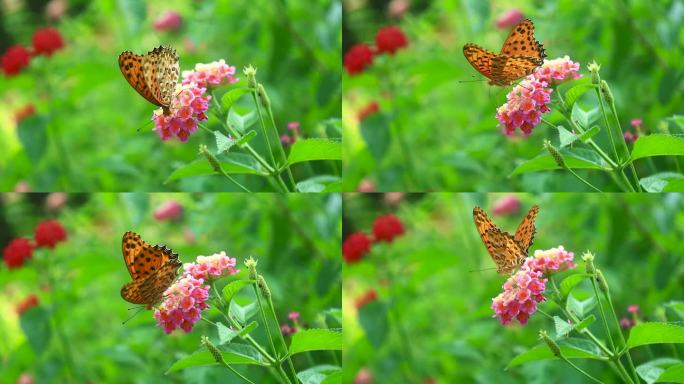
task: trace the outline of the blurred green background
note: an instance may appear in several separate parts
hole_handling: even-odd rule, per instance
[[[608,82],[615,96],[618,115],[623,129],[634,133],[630,120],[641,117],[645,133],[664,132],[684,134],[683,108],[684,99],[684,2],[680,0],[651,1],[645,0],[524,0],[508,1],[450,0],[416,1],[349,0],[344,2],[344,50],[357,43],[373,44],[378,28],[390,25],[400,26],[408,37],[409,45],[394,56],[375,56],[373,64],[360,75],[343,77],[343,110],[345,190],[368,190],[371,185],[375,191],[584,191],[588,189],[566,172],[537,172],[511,176],[516,166],[543,153],[542,143],[545,138],[558,143],[558,131],[544,124],[537,126],[528,138],[508,139],[497,126],[496,108],[503,104],[510,89],[489,86],[485,81],[458,83],[485,79],[465,59],[462,50],[464,44],[471,42],[498,53],[511,27],[497,28],[494,22],[505,12],[515,9],[534,21],[536,38],[543,43],[549,60],[567,56],[580,64],[580,73],[588,77],[587,65],[594,59],[601,65],[601,77]],[[356,114],[371,101],[378,101],[380,113],[392,122],[389,132],[376,122],[370,123],[364,136]],[[615,191],[615,187],[607,176],[594,171],[580,170],[580,174],[602,190]],[[663,157],[654,159],[657,171],[673,171],[682,165]],[[598,108],[595,94],[589,91],[578,103],[585,110]],[[599,118],[602,130],[594,139],[604,149],[610,147],[606,130]],[[640,176],[655,172],[645,160],[635,163]],[[550,106],[554,112],[543,116],[554,124],[564,123],[555,106]],[[381,158],[372,155],[369,146],[388,148]],[[413,162],[413,181],[406,181],[407,158]],[[408,150],[401,148],[395,130],[403,132]]]
[[[209,255],[223,251],[236,259],[240,274],[219,280],[219,289],[228,282],[248,278],[244,262],[249,256],[258,260],[258,270],[269,283],[279,322],[289,324],[288,313],[295,310],[301,314],[300,323],[304,328],[320,328],[323,317],[330,328],[340,328],[341,286],[340,238],[341,232],[341,196],[337,194],[298,195],[254,194],[85,194],[55,195],[7,193],[0,195],[0,245],[3,249],[11,237],[32,237],[36,223],[54,217],[67,229],[68,239],[53,250],[39,249],[22,268],[8,270],[4,263],[0,269],[0,382],[13,384],[22,373],[30,373],[37,383],[191,383],[238,382],[238,378],[222,367],[203,367],[165,373],[175,361],[200,349],[200,335],[207,335],[216,343],[217,335],[214,327],[200,320],[189,335],[179,330],[167,336],[157,327],[151,311],[144,311],[122,326],[132,313],[126,309],[137,306],[120,298],[120,287],[131,280],[121,256],[121,237],[126,230],[137,231],[149,244],[165,244],[179,254],[182,262],[193,262],[198,255]],[[22,328],[27,326],[15,312],[15,306],[31,293],[38,296],[40,308],[61,324],[59,334],[52,325],[45,335],[40,321],[31,328],[34,337],[45,343],[43,352],[34,350]],[[153,211],[167,201],[175,201],[183,207],[182,217],[161,222],[153,218]],[[317,363],[333,364],[329,351],[294,356],[297,371]],[[256,382],[275,382],[265,368],[252,365],[236,365],[239,371]],[[263,345],[267,345],[264,326],[260,323],[251,335]],[[252,289],[243,289],[237,299],[242,305],[253,298]],[[64,348],[71,351],[75,366],[69,372]],[[203,312],[208,319],[219,321],[216,308]]]
[[[595,266],[602,270],[608,281],[618,318],[628,316],[626,306],[638,304],[640,321],[683,321],[684,253],[684,196],[677,194],[639,196],[635,194],[514,194],[520,202],[520,210],[504,215],[493,215],[493,205],[504,195],[431,193],[396,196],[385,194],[349,194],[344,199],[344,238],[355,231],[369,232],[376,217],[391,211],[404,222],[406,233],[390,244],[377,242],[361,262],[344,265],[343,302],[345,342],[345,383],[351,383],[360,371],[370,372],[376,380],[358,382],[473,383],[584,383],[587,379],[558,360],[548,360],[507,368],[512,358],[540,343],[538,333],[541,328],[554,335],[554,323],[537,311],[526,326],[503,326],[493,317],[492,299],[500,293],[506,277],[498,275],[473,223],[472,208],[480,205],[500,228],[512,233],[533,203],[541,206],[536,222],[537,233],[530,251],[563,246],[574,253],[579,268],[585,267],[580,257],[586,250],[595,253]],[[654,345],[632,349],[632,355],[637,366],[656,358],[682,356],[681,343],[674,352],[673,345]],[[619,378],[602,362],[574,359],[575,363],[606,383],[619,382]],[[377,290],[377,300],[357,310],[354,303],[369,289]],[[539,305],[549,315],[558,315],[558,308],[548,302]],[[598,321],[590,326],[591,331],[604,338],[603,325]],[[591,292],[591,286],[585,283],[577,287],[578,294]]]
[[[163,183],[172,171],[199,158],[198,145],[205,144],[216,151],[215,138],[200,129],[184,144],[175,139],[163,143],[152,130],[150,119],[155,107],[137,94],[120,73],[116,59],[125,49],[142,55],[158,45],[170,45],[178,51],[181,71],[193,69],[196,63],[206,63],[222,59],[234,66],[241,81],[232,86],[219,88],[219,95],[230,88],[247,86],[241,70],[251,64],[258,69],[257,80],[264,84],[272,103],[276,125],[281,133],[288,133],[287,124],[292,121],[301,122],[302,137],[340,137],[341,97],[340,87],[341,5],[337,0],[300,1],[266,0],[139,1],[135,0],[50,1],[67,5],[57,18],[45,16],[47,1],[4,1],[0,7],[0,53],[14,43],[30,47],[32,34],[39,28],[50,26],[58,29],[66,46],[49,58],[38,56],[17,76],[0,78],[0,190],[11,191],[19,186],[21,190],[94,192],[105,191],[222,191],[235,189],[218,176],[199,176]],[[159,32],[153,28],[154,21],[167,11],[176,11],[181,17],[180,30]],[[27,120],[25,129],[18,129],[12,117],[28,103],[34,104],[40,121]],[[261,190],[265,181],[255,176],[237,175],[238,180],[253,190]],[[237,113],[246,114],[254,108],[251,97],[242,97],[234,108]],[[267,148],[260,129],[253,127],[259,134],[250,143],[264,158]],[[296,164],[293,171],[298,180],[312,170]],[[327,164],[312,164],[314,175],[329,168]],[[216,118],[211,116],[205,126],[218,129]],[[58,145],[63,145],[66,159],[60,160]],[[253,125],[257,120],[252,115],[247,121]]]

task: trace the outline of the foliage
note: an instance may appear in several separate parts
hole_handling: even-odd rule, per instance
[[[4,336],[0,344],[0,382],[15,382],[21,373],[29,373],[39,382],[177,382],[202,383],[239,380],[232,372],[219,366],[200,342],[203,335],[220,350],[226,363],[253,382],[280,382],[266,366],[270,363],[256,348],[257,344],[272,357],[278,356],[292,381],[288,355],[297,374],[317,377],[317,382],[340,372],[341,326],[341,268],[339,254],[341,197],[337,194],[314,195],[238,194],[132,194],[56,195],[67,198],[66,205],[55,206],[41,194],[3,194],[0,205],[3,238],[0,244],[3,249],[11,236],[31,237],[36,223],[50,217],[57,217],[69,235],[52,250],[39,248],[22,267],[9,270],[3,265],[0,269],[0,293],[2,300],[0,331]],[[239,274],[215,280],[209,309],[202,312],[204,318],[187,334],[178,329],[169,335],[156,326],[151,311],[144,310],[122,325],[133,313],[125,309],[134,306],[120,298],[120,287],[131,280],[121,257],[121,235],[128,230],[136,230],[149,243],[166,245],[178,253],[183,262],[192,262],[197,255],[209,255],[225,250],[229,256],[237,258]],[[261,316],[245,262],[250,256],[258,261],[258,272],[268,284],[271,300],[261,300],[267,321]],[[37,295],[37,303],[18,316],[14,307],[31,293]],[[161,215],[167,201],[174,201],[182,207],[182,214]],[[297,333],[285,336],[286,349],[279,343],[280,326],[286,324]],[[275,339],[278,352],[274,354],[267,328]],[[288,312],[300,312],[296,321],[289,319]],[[220,299],[215,294],[216,290],[224,292]]]

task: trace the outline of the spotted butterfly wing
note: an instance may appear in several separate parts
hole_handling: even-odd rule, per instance
[[[528,253],[529,249],[533,242],[536,231],[535,224],[535,220],[537,215],[539,211],[539,207],[535,204],[528,212],[519,225],[515,233],[514,237],[521,245],[525,253]]]
[[[160,46],[147,53],[146,55],[137,55],[127,51],[122,53],[119,57],[119,66],[124,76],[132,87],[142,96],[153,104],[161,107],[165,115],[171,114],[170,108],[174,94],[175,88],[179,75],[179,61],[178,56],[175,50],[169,47],[164,47]]]
[[[122,244],[122,250],[124,261],[133,281],[123,286],[121,290],[121,296],[130,303],[143,304],[149,309],[161,301],[164,292],[173,282],[177,275],[177,271],[182,264],[176,253],[164,246],[151,246],[141,239],[139,235],[133,232],[127,232],[123,235]]]
[[[127,81],[139,94],[151,103],[158,106],[162,106],[153,95],[146,82],[142,67],[143,56],[135,54],[126,50],[125,52],[121,53],[118,60],[120,70]]]
[[[516,56],[517,55],[537,59],[538,65],[543,65],[543,60],[546,56],[543,46],[534,36],[534,25],[532,21],[526,18],[514,27],[502,46],[501,55],[512,56]]]

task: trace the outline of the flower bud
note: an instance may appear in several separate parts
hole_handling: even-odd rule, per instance
[[[243,73],[247,79],[247,83],[249,87],[249,88],[256,89],[257,85],[256,78],[257,69],[252,66],[253,65],[249,65],[243,69]]]
[[[567,167],[562,156],[558,150],[553,146],[549,140],[544,140],[544,147],[550,154],[558,166],[565,169]]]
[[[562,357],[560,348],[556,342],[550,337],[548,335],[546,331],[542,329],[539,332],[540,339],[544,341],[547,344],[554,356],[560,358]]]
[[[595,269],[594,264],[593,262],[595,257],[590,251],[586,251],[582,256],[582,258],[585,262],[585,269],[587,273],[592,275],[595,273]]]
[[[596,269],[596,278],[599,285],[599,287],[604,293],[609,294],[609,289],[606,278],[605,280],[605,277],[600,269]]]
[[[613,104],[614,102],[614,98],[612,93],[606,81],[602,80],[600,84],[600,89],[605,99],[609,104]]]
[[[201,339],[201,343],[205,346],[212,356],[217,363],[224,363],[224,361],[223,357],[221,353],[211,341],[209,340],[207,336],[203,335],[202,335]]]
[[[245,261],[245,265],[248,269],[249,273],[249,279],[254,281],[258,281],[257,280],[258,275],[256,269],[257,263],[258,262],[251,257]]]
[[[599,72],[600,70],[600,65],[599,65],[594,61],[592,61],[592,62],[588,64],[588,70],[590,71],[591,75],[591,80],[592,84],[599,84],[600,80]]]
[[[257,94],[260,100],[262,105],[267,109],[271,109],[271,105],[270,100],[262,84],[259,83],[257,86]]]
[[[257,284],[260,289],[263,296],[268,300],[270,300],[271,296],[271,292],[265,281],[264,277],[260,274],[257,279]]]
[[[209,151],[207,146],[203,144],[199,146],[199,151],[208,161],[215,172],[217,172],[222,173],[222,169],[220,164],[219,162],[213,154]]]

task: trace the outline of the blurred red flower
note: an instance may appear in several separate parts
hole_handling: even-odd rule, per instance
[[[35,114],[36,110],[34,105],[31,102],[15,112],[14,117],[15,122],[18,124],[25,119]]]
[[[63,226],[57,220],[47,220],[38,224],[35,230],[35,234],[34,236],[36,241],[37,247],[46,247],[53,249],[58,243],[67,240],[67,234]]]
[[[518,213],[520,209],[521,205],[520,201],[516,196],[512,195],[508,195],[501,198],[494,202],[492,212],[495,215],[514,215]]]
[[[183,208],[181,204],[175,200],[171,200],[164,203],[157,208],[154,212],[154,218],[159,221],[170,220],[180,218],[183,212]]]
[[[33,376],[29,373],[25,372],[21,374],[16,383],[17,384],[34,384],[34,381],[35,383]]]
[[[376,301],[378,296],[375,289],[370,289],[364,293],[360,296],[355,299],[354,305],[356,309],[359,309],[371,302]]]
[[[398,27],[391,26],[391,27],[382,28],[377,32],[375,40],[377,49],[379,53],[386,53],[393,55],[401,48],[408,46],[408,40],[403,31]]]
[[[373,54],[372,50],[368,45],[362,44],[358,44],[351,47],[346,53],[344,57],[344,64],[345,68],[350,75],[361,73],[365,68],[373,63]]]
[[[59,31],[50,27],[37,30],[34,34],[33,39],[33,46],[36,54],[43,54],[47,56],[51,56],[56,51],[64,47],[64,43]]]
[[[357,232],[348,236],[344,241],[342,245],[342,251],[344,259],[348,263],[354,263],[360,261],[362,257],[370,251],[371,241],[365,233],[361,232]]]
[[[8,48],[6,52],[2,55],[1,59],[2,69],[5,76],[10,76],[18,74],[21,70],[29,64],[30,59],[30,55],[27,49],[20,45],[16,45]]]
[[[405,230],[403,224],[399,218],[392,214],[387,214],[376,218],[373,225],[373,233],[376,240],[388,242],[392,242],[394,238],[404,234]]]
[[[182,19],[180,14],[175,11],[168,11],[160,15],[155,21],[153,25],[155,30],[160,31],[173,31],[179,29],[182,23]]]
[[[11,269],[20,267],[24,264],[25,260],[32,257],[33,248],[29,240],[25,238],[16,238],[9,243],[3,250],[4,261],[7,266]]]
[[[355,376],[353,384],[372,384],[374,381],[373,373],[369,369],[364,367],[359,370]]]
[[[15,311],[20,315],[30,308],[38,305],[38,298],[35,294],[31,294],[24,300],[16,306]]]
[[[359,110],[357,117],[359,121],[362,121],[369,116],[379,111],[379,104],[378,102],[374,100]]]
[[[501,29],[506,29],[516,25],[522,21],[524,16],[520,10],[516,9],[511,9],[498,17],[496,21],[496,26]]]

